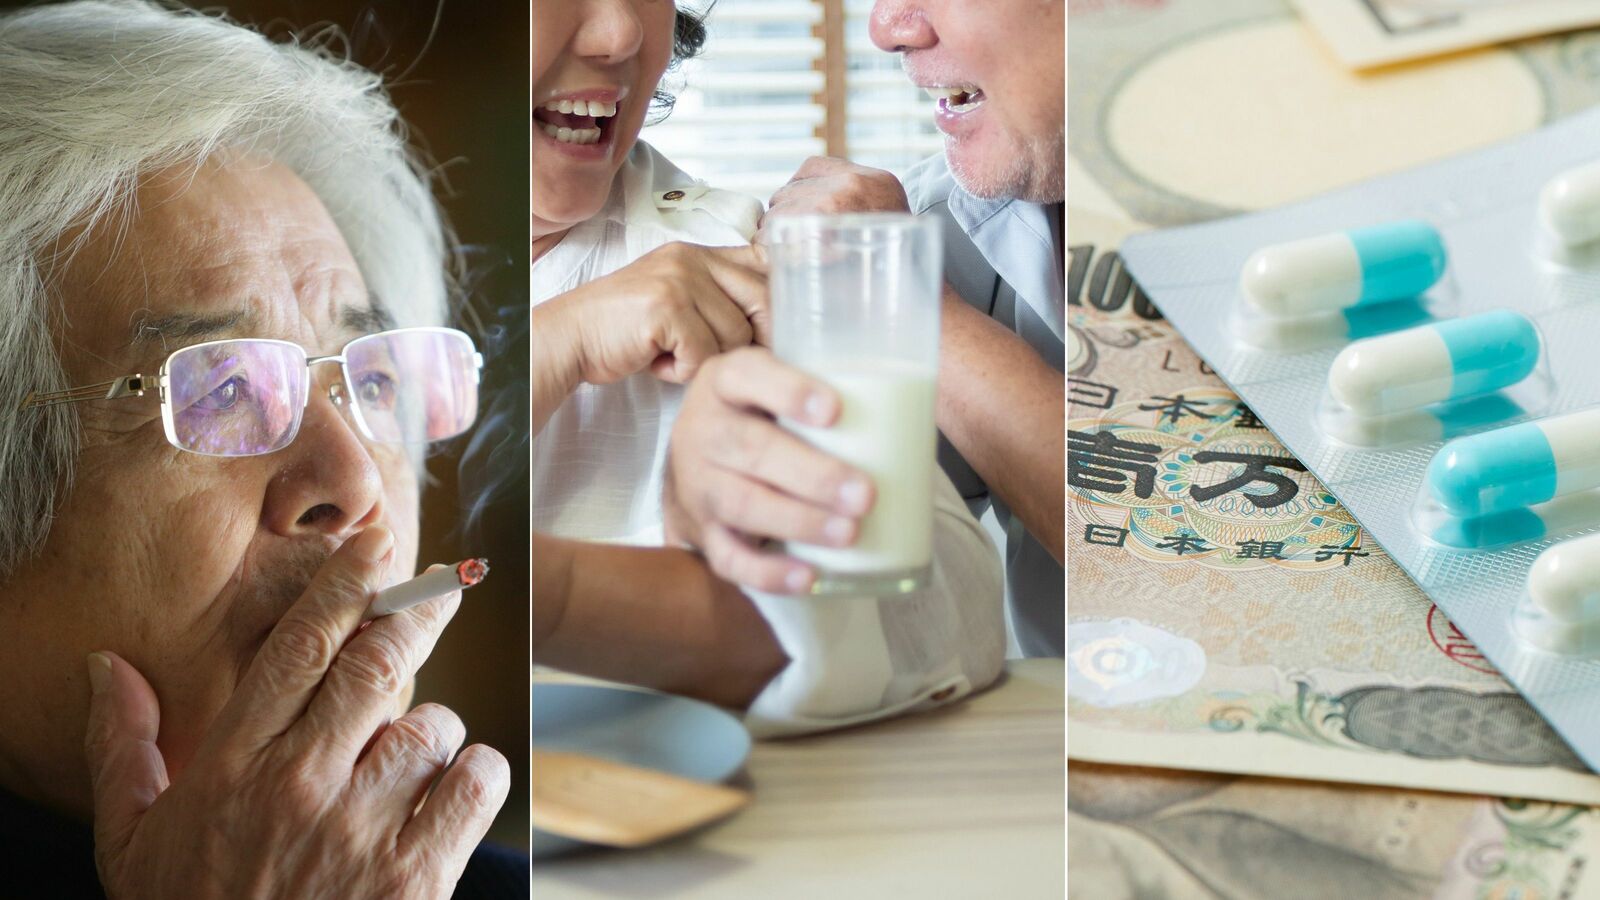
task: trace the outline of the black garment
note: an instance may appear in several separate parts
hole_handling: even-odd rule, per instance
[[[8,793],[0,791],[0,873],[0,900],[15,898],[50,897],[54,900],[103,900],[104,896],[95,868],[91,828],[32,805]],[[453,895],[460,900],[525,900],[530,896],[529,858],[527,853],[485,843],[476,848]]]

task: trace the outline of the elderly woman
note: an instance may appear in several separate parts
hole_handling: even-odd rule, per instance
[[[509,786],[506,760],[483,745],[459,751],[465,728],[450,710],[426,704],[407,711],[411,680],[460,600],[457,594],[361,626],[373,590],[415,572],[421,445],[465,430],[475,415],[475,358],[467,335],[443,329],[451,245],[425,178],[406,150],[396,113],[375,76],[304,47],[277,45],[223,20],[139,3],[83,0],[0,16],[0,628],[11,648],[0,656],[0,823],[8,881],[60,896],[177,897],[222,896],[448,896],[453,888],[515,874],[526,862],[473,854]]]
[[[534,0],[532,196],[534,383],[533,502],[535,538],[534,657],[537,662],[704,696],[748,710],[746,721],[759,736],[836,727],[951,702],[994,680],[1004,654],[1002,578],[994,548],[942,474],[935,488],[935,572],[930,586],[906,596],[809,597],[812,569],[782,556],[764,556],[741,590],[710,573],[702,558],[660,545],[682,540],[723,564],[754,552],[732,531],[690,534],[670,531],[663,517],[663,478],[669,441],[680,408],[711,372],[785,372],[799,402],[790,412],[826,427],[838,413],[839,400],[827,386],[782,366],[763,348],[771,336],[762,253],[749,245],[762,211],[758,201],[714,189],[689,177],[637,136],[648,116],[670,103],[657,89],[669,65],[695,52],[706,36],[699,19],[660,0]],[[770,463],[803,456],[819,473],[809,498],[789,497],[787,522],[748,523],[750,532],[848,546],[872,502],[873,486],[864,474],[815,452],[769,422],[721,440],[723,450],[766,448]],[[777,485],[728,482],[716,502],[737,508],[741,491],[777,492]],[[678,464],[717,467],[722,462],[709,453]],[[656,547],[647,552],[586,542]]]

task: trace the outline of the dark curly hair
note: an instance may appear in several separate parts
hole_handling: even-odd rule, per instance
[[[712,0],[699,13],[679,9],[676,13],[672,55],[667,70],[668,74],[677,71],[683,62],[696,56],[702,51],[708,38],[708,32],[705,21],[716,2]],[[657,88],[652,101],[652,111],[647,124],[655,124],[666,119],[672,110],[676,99],[671,92]]]

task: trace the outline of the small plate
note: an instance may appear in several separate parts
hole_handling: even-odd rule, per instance
[[[705,782],[722,782],[739,771],[749,754],[751,738],[743,726],[734,716],[703,702],[642,690],[585,685],[535,683],[531,691],[531,732],[534,744],[543,750],[578,752],[617,762],[654,769]],[[589,845],[533,829],[530,855],[537,860]]]

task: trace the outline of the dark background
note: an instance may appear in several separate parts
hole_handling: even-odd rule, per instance
[[[221,11],[277,40],[319,32],[333,24],[345,34],[352,60],[385,76],[392,99],[411,128],[413,140],[441,170],[439,195],[447,216],[469,253],[469,285],[459,326],[473,336],[486,360],[484,405],[477,428],[428,464],[437,483],[425,490],[419,567],[474,556],[487,556],[493,572],[470,592],[418,678],[417,702],[436,701],[456,710],[468,727],[468,741],[492,745],[509,759],[514,785],[490,837],[525,850],[528,845],[529,528],[527,426],[529,4],[523,0],[205,0],[190,5]],[[0,0],[0,8],[37,5]]]

